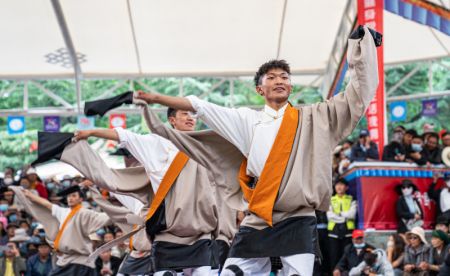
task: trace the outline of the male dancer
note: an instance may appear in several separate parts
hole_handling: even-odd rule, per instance
[[[289,65],[283,60],[273,60],[261,66],[255,76],[256,91],[265,98],[266,105],[263,111],[255,111],[247,108],[231,109],[215,105],[191,96],[182,98],[139,92],[138,99],[151,103],[157,103],[181,110],[195,111],[206,124],[221,136],[222,140],[210,132],[191,134],[172,131],[157,123],[157,118],[147,115],[146,120],[167,137],[192,158],[209,168],[214,174],[215,180],[226,196],[226,202],[234,209],[245,211],[246,215],[234,240],[222,275],[269,274],[270,268],[269,256],[280,256],[283,263],[285,275],[312,275],[317,236],[314,209],[328,210],[331,193],[331,153],[337,143],[350,134],[361,118],[374,95],[378,84],[376,45],[370,35],[364,35],[362,39],[350,39],[347,56],[351,79],[344,93],[340,93],[328,101],[296,109],[287,102],[292,89]],[[370,34],[365,26],[363,33]]]
[[[57,253],[57,261],[56,266],[52,271],[50,275],[66,276],[73,275],[96,275],[95,266],[95,262],[88,262],[88,257],[93,251],[93,245],[88,236],[100,228],[111,223],[111,221],[105,213],[99,213],[82,207],[83,198],[83,194],[79,186],[72,186],[57,194],[67,198],[68,208],[58,206],[39,196],[32,193],[28,190],[17,187],[11,187],[28,212],[40,222],[44,225],[47,238],[51,240],[54,248]]]

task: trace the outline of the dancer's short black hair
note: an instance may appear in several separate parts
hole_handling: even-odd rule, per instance
[[[167,118],[174,117],[176,116],[176,112],[179,110],[169,107],[167,111]]]
[[[271,60],[267,62],[260,66],[254,77],[254,82],[256,87],[257,86],[261,84],[261,80],[264,75],[269,71],[273,69],[281,69],[285,71],[290,75],[291,73],[289,64],[284,60]]]

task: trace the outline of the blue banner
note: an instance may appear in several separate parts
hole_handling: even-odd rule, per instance
[[[407,111],[406,102],[404,101],[399,101],[397,102],[392,102],[390,105],[391,120],[392,122],[401,121],[405,121],[406,119]]]
[[[24,132],[25,130],[25,117],[23,116],[8,116],[7,119],[7,128],[8,134],[12,135],[13,134],[20,134]]]

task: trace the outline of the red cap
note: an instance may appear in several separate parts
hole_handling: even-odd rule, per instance
[[[364,237],[364,231],[359,229],[354,229],[356,230],[353,230],[352,234],[352,238],[354,239]]]

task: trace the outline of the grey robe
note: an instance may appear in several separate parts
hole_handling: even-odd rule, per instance
[[[78,264],[94,268],[96,263],[88,261],[88,257],[93,251],[93,247],[89,235],[93,233],[100,228],[111,223],[109,217],[104,213],[99,213],[88,209],[82,208],[71,219],[67,225],[59,242],[59,252],[58,259],[56,264],[61,267],[71,264]],[[11,188],[25,207],[25,210],[31,214],[35,218],[44,225],[47,237],[52,245],[59,230],[59,222],[56,218],[52,216],[50,210],[40,205],[30,201],[23,193],[21,188],[12,186]]]
[[[328,210],[332,190],[331,177],[332,151],[341,140],[348,136],[360,120],[374,95],[378,85],[377,58],[375,45],[371,36],[367,35],[360,40],[349,40],[348,55],[349,69],[351,80],[345,91],[324,102],[300,108],[300,122],[288,164],[280,186],[278,196],[273,208],[273,223],[276,224],[291,217],[314,216],[315,209],[324,211]],[[244,157],[235,146],[212,131],[188,132],[180,132],[169,128],[160,122],[159,118],[148,111],[149,107],[145,106],[144,118],[152,131],[172,141],[176,146],[190,157],[211,171],[225,201],[233,209],[244,211],[248,211],[248,203],[244,198],[237,178],[241,162]],[[257,229],[263,229],[268,226],[265,221],[252,213],[248,213],[241,225]]]

